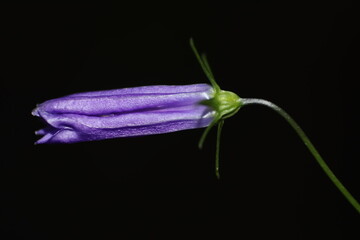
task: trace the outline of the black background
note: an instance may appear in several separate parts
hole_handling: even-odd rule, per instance
[[[256,97],[270,100],[285,109],[298,121],[329,165],[357,199],[360,199],[358,130],[359,114],[357,95],[359,72],[359,39],[358,10],[351,1],[324,2],[287,2],[255,1],[233,4],[202,2],[191,3],[170,1],[166,4],[153,2],[124,4],[119,1],[114,3],[90,4],[21,4],[3,9],[3,26],[1,98],[2,144],[0,195],[1,207],[0,239],[83,239],[93,237],[99,239],[201,239],[212,237],[223,239],[359,239],[360,217],[329,180],[291,128],[275,112],[259,106],[244,107],[237,115],[226,121],[222,136],[221,159],[221,180],[216,180],[214,172],[215,131],[210,134],[202,151],[197,149],[197,142],[202,133],[202,129],[152,136],[65,145],[32,145],[37,138],[33,132],[42,127],[42,122],[29,114],[35,105],[49,99],[77,92],[157,84],[187,84],[207,82],[188,44],[189,37],[193,37],[200,51],[205,51],[220,86],[243,97]]]

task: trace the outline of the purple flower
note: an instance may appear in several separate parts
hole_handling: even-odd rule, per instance
[[[67,96],[47,101],[39,105],[33,110],[32,114],[41,118],[46,122],[48,126],[36,132],[37,135],[43,135],[43,137],[36,142],[36,144],[49,143],[71,143],[106,139],[113,138],[157,134],[165,133],[188,129],[200,128],[208,126],[214,120],[215,110],[207,105],[201,103],[212,98],[214,94],[214,90],[210,85],[204,84],[193,84],[195,85],[173,86],[150,86],[91,92],[74,94]]]

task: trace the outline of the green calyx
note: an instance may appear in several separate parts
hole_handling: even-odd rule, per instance
[[[215,111],[217,116],[217,118],[224,119],[228,118],[232,116],[238,112],[242,105],[242,101],[240,97],[236,94],[232,92],[228,91],[221,90],[216,92],[215,91],[214,97],[208,100],[203,101],[202,104],[212,107]]]
[[[205,54],[200,55],[197,50],[194,43],[193,39],[191,37],[190,42],[191,47],[205,74],[208,78],[214,90],[214,94],[213,98],[200,102],[203,104],[211,107],[215,110],[216,114],[212,126],[222,120],[232,116],[239,110],[242,105],[242,101],[240,97],[236,94],[232,92],[228,91],[221,90],[219,86],[216,82],[208,62]]]
[[[215,115],[214,119],[211,123],[205,130],[199,141],[199,148],[201,149],[206,138],[210,130],[216,125],[218,125],[217,137],[216,152],[216,157],[215,172],[218,179],[220,177],[219,170],[219,163],[220,141],[220,137],[222,128],[224,123],[224,119],[228,118],[236,114],[243,104],[241,98],[236,94],[232,92],[228,91],[221,90],[219,86],[216,82],[208,62],[205,53],[200,56],[195,46],[193,39],[191,37],[190,41],[190,45],[205,74],[209,80],[214,90],[214,94],[213,98],[200,102],[203,104],[209,106],[215,110]]]

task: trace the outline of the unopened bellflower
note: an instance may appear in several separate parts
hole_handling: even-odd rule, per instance
[[[217,125],[216,164],[215,168],[217,177],[219,177],[219,155],[221,130],[225,119],[234,115],[242,106],[258,104],[271,108],[281,115],[297,133],[323,170],[339,190],[360,214],[360,205],[330,169],[304,132],[291,116],[282,109],[269,101],[261,99],[243,99],[232,92],[221,90],[214,78],[205,55],[199,55],[191,38],[190,44],[203,70],[211,84],[197,84],[177,86],[162,85],[158,86],[146,86],[113,90],[78,93],[50,100],[40,104],[33,110],[32,114],[44,120],[47,126],[35,133],[43,136],[35,143],[39,144],[48,143],[73,143],[123,137],[140,136],[173,132],[183,130],[207,127],[199,142],[200,149],[209,131],[213,126]]]
[[[47,127],[36,132],[36,133],[44,136],[36,142],[37,144],[46,143],[71,143],[122,137],[126,137],[146,135],[165,133],[188,129],[199,128],[208,126],[213,120],[216,112],[210,107],[200,103],[213,98],[214,92],[213,88],[207,84],[192,84],[194,85],[172,86],[151,86],[128,88],[113,90],[82,93],[75,94],[47,101],[39,105],[33,110],[32,114],[42,118],[47,123]]]
[[[189,129],[208,127],[200,142],[200,147],[208,131],[216,124],[223,119],[232,115],[240,108],[241,104],[240,98],[232,92],[221,90],[214,80],[205,56],[200,57],[192,41],[191,45],[204,71],[209,78],[212,85],[206,84],[199,84],[172,86],[167,85],[147,86],[80,93],[70,95],[50,100],[38,105],[32,112],[33,115],[42,118],[47,126],[35,133],[43,136],[35,144],[52,143],[73,143],[123,137],[139,136],[166,133]]]

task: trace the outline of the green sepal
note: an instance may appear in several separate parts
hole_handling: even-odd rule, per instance
[[[199,149],[202,149],[203,148],[203,144],[208,134],[213,127],[219,122],[220,118],[216,116],[215,117],[214,119],[210,124],[204,131],[199,141],[198,145]]]
[[[205,74],[206,75],[215,91],[215,92],[220,91],[220,88],[216,82],[209,65],[205,54],[200,55],[197,50],[195,46],[194,41],[191,37],[190,40],[190,45],[201,67]]]
[[[215,166],[215,174],[218,179],[220,179],[220,173],[219,169],[220,161],[220,144],[221,132],[224,124],[224,120],[222,119],[221,119],[218,124],[217,135],[216,149]]]
[[[214,94],[212,98],[201,102],[200,104],[206,105],[212,108],[215,112],[215,116],[213,120],[203,133],[199,141],[198,146],[201,150],[208,134],[213,127],[218,124],[217,138],[216,149],[216,155],[215,172],[218,179],[220,177],[219,170],[220,139],[221,131],[224,123],[224,119],[228,118],[236,114],[243,104],[241,98],[233,92],[221,90],[214,77],[207,59],[205,54],[200,55],[197,50],[194,43],[193,39],[191,37],[190,41],[190,45],[202,69],[209,80],[214,90]]]
[[[203,144],[208,134],[213,127],[221,121],[232,116],[238,112],[242,105],[242,101],[240,97],[238,97],[234,92],[220,90],[219,92],[215,92],[214,96],[211,99],[203,101],[200,103],[209,106],[213,109],[215,110],[215,115],[214,119],[206,129],[201,137],[198,145],[201,150],[203,146]]]

